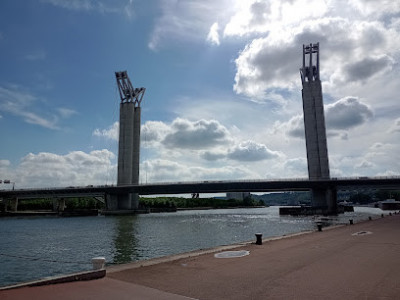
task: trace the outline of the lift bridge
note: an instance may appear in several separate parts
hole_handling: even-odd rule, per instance
[[[17,209],[18,199],[41,198],[54,198],[63,199],[71,197],[91,196],[104,201],[108,211],[134,211],[138,209],[139,195],[178,194],[218,193],[237,192],[308,191],[312,191],[312,206],[317,207],[326,206],[326,213],[336,213],[337,191],[342,190],[369,188],[384,189],[400,189],[400,177],[368,177],[346,178],[331,178],[329,172],[329,166],[323,103],[320,76],[319,44],[303,45],[303,63],[300,69],[300,75],[303,87],[302,91],[303,109],[309,179],[246,180],[185,182],[139,184],[140,132],[141,104],[146,88],[134,88],[125,70],[115,73],[121,101],[120,106],[120,122],[118,164],[118,177],[116,186],[109,186],[105,185],[97,186],[54,188],[7,190],[0,191],[0,201],[13,201],[15,210]]]

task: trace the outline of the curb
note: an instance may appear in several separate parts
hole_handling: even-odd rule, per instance
[[[67,275],[63,275],[48,277],[39,280],[26,282],[18,284],[8,286],[0,287],[0,291],[20,288],[25,287],[31,287],[63,283],[78,281],[84,281],[103,278],[106,274],[106,269],[100,269],[102,270],[88,271],[74,273]]]

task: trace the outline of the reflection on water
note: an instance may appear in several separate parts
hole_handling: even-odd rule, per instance
[[[137,247],[138,241],[136,237],[137,231],[137,216],[119,216],[115,218],[116,223],[115,234],[113,240],[114,242],[115,250],[113,258],[113,263],[119,264],[126,263],[133,261],[138,260]]]
[[[248,241],[255,241],[255,233],[262,233],[264,238],[283,235],[308,230],[316,230],[315,217],[301,217],[279,216],[278,207],[267,207],[269,208],[227,209],[200,211],[181,211],[174,213],[165,213],[131,216],[111,216],[64,218],[0,218],[0,286],[61,274],[66,274],[91,269],[91,257],[104,256],[108,264],[122,263],[180,253],[195,250]],[[356,208],[355,213],[346,213],[334,219],[332,223],[347,223],[351,217],[355,222],[374,214],[379,216],[383,211],[373,208]]]

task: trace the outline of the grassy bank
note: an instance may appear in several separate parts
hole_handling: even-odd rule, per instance
[[[242,200],[229,199],[229,200],[214,198],[192,198],[170,197],[165,197],[147,198],[140,198],[140,205],[144,207],[155,208],[166,208],[170,207],[181,208],[195,208],[202,207],[223,208],[230,207],[257,206],[264,205],[263,201],[254,200],[249,198]]]
[[[210,207],[215,208],[238,207],[248,207],[264,205],[263,201],[256,200],[249,198],[242,200],[229,199],[231,200],[212,198],[198,198],[168,197],[156,197],[150,198],[141,196],[139,204],[141,208],[189,208]],[[57,201],[53,202],[53,199],[25,199],[23,200],[19,200],[18,205],[18,211],[40,211],[57,209]],[[105,209],[105,204],[91,197],[78,197],[74,198],[66,198],[66,210],[100,209]],[[7,211],[11,209],[10,204],[7,209]]]

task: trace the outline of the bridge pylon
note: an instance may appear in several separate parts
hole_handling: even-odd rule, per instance
[[[114,72],[115,74],[121,101],[120,106],[119,133],[118,168],[117,186],[134,185],[139,183],[140,144],[141,114],[141,104],[145,92],[145,88],[134,88],[127,74],[127,71]],[[125,194],[111,195],[107,202],[114,202],[108,206],[110,210],[137,210],[139,205],[139,195],[136,193],[129,193]]]
[[[327,179],[331,178],[330,177],[327,143],[324,110],[321,82],[320,77],[319,50],[319,43],[314,44],[303,45],[303,64],[300,69],[300,73],[303,87],[302,91],[303,109],[305,133],[309,180]],[[312,189],[312,206],[317,207],[325,207],[327,213],[333,214],[337,212],[336,203],[336,190],[328,188]]]

